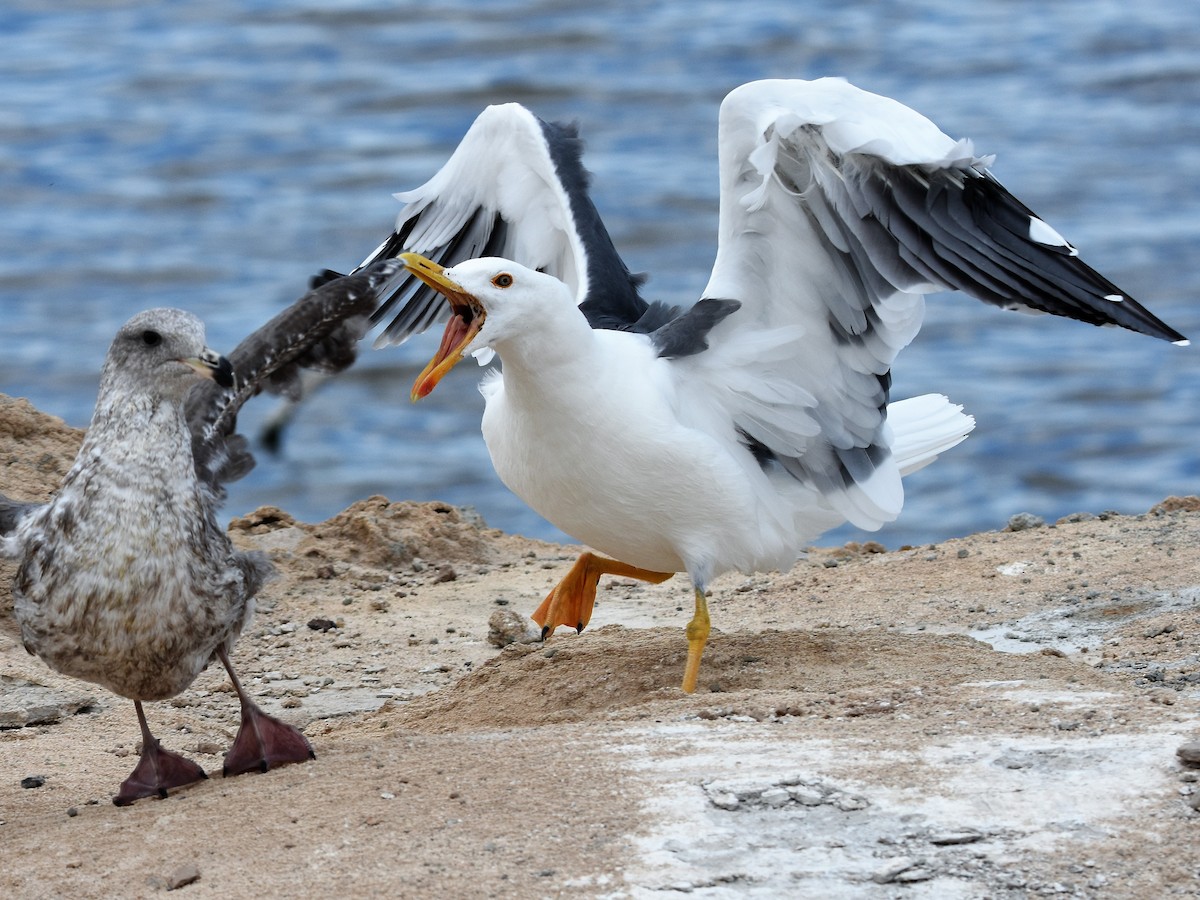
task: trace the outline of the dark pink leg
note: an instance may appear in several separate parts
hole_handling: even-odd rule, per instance
[[[134,702],[142,734],[142,752],[138,763],[131,775],[121,784],[118,794],[113,798],[114,805],[123,806],[146,797],[166,798],[170,789],[184,786],[207,778],[205,771],[196,763],[180,755],[162,748],[159,742],[151,733],[140,701]]]
[[[263,772],[273,767],[315,759],[315,753],[306,737],[296,728],[263,712],[244,692],[225,651],[223,647],[217,652],[230,677],[241,704],[242,720],[233,745],[225,756],[223,774],[227,777],[257,770]]]

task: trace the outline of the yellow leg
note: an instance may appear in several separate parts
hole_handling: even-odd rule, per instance
[[[543,640],[559,625],[567,625],[581,631],[588,624],[593,607],[599,578],[606,574],[628,577],[653,583],[660,583],[670,578],[675,573],[661,573],[632,566],[619,561],[598,556],[590,552],[584,552],[564,577],[547,596],[531,617],[542,629]]]
[[[693,693],[696,687],[701,658],[710,632],[710,620],[705,595],[701,588],[695,587],[695,614],[685,629],[689,647],[682,688],[685,693]]]

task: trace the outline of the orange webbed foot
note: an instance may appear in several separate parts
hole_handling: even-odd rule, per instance
[[[546,638],[560,625],[566,625],[580,632],[588,624],[594,605],[599,577],[606,574],[632,578],[658,584],[669,579],[675,573],[665,573],[639,568],[585,551],[576,561],[563,579],[554,587],[531,617],[542,628],[542,639]]]

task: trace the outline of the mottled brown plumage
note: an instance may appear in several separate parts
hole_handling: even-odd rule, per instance
[[[260,389],[287,390],[299,365],[336,370],[350,364],[380,286],[395,272],[396,264],[386,263],[316,289],[241,343],[228,360],[206,348],[201,320],[181,310],[157,309],[137,314],[118,331],[104,363],[94,417],[78,455],[55,498],[42,506],[5,502],[14,513],[3,540],[5,553],[20,560],[14,583],[15,613],[26,648],[59,672],[93,682],[134,701],[143,735],[142,758],[113,801],[121,805],[207,777],[198,765],[161,747],[149,730],[141,703],[178,695],[216,658],[225,665],[242,704],[242,725],[224,764],[228,775],[311,758],[312,747],[296,729],[263,713],[243,692],[227,655],[253,613],[254,597],[272,571],[265,555],[236,550],[215,518],[225,482],[246,473],[254,461],[235,429],[237,409]]]

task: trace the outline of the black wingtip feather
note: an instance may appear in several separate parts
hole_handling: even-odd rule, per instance
[[[1101,325],[1116,325],[1171,342],[1185,341],[1184,336],[1159,318],[1081,259],[1069,245],[1047,244],[1032,239],[1030,233],[1031,221],[1039,218],[991,176],[968,178],[963,186],[962,199],[979,228],[1016,259],[1023,261],[1051,283],[1052,289],[1025,299],[1027,304],[1043,311]],[[1123,297],[1119,302],[1108,299],[1115,296]]]

